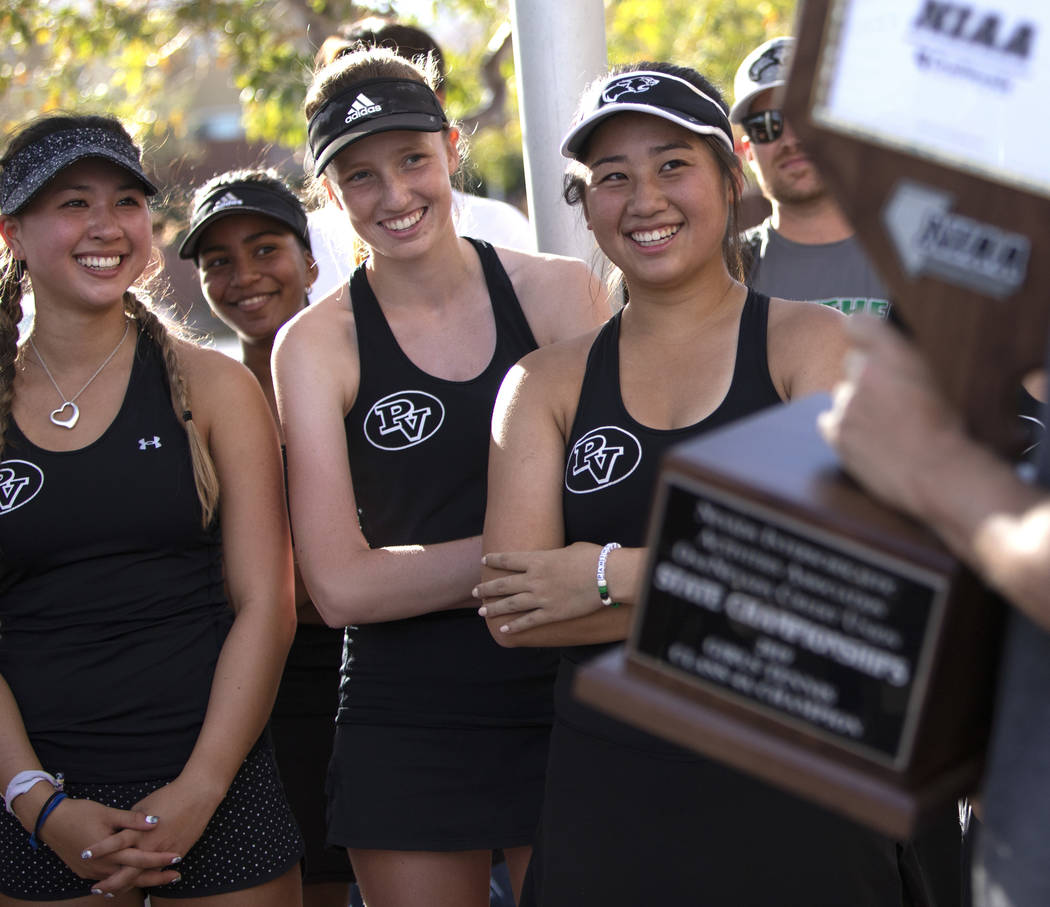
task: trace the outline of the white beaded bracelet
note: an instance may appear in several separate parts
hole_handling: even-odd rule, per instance
[[[12,778],[7,787],[4,795],[5,807],[8,812],[13,814],[12,804],[15,798],[31,789],[37,782],[46,781],[57,791],[63,790],[64,784],[64,778],[61,773],[56,776],[41,770],[26,770],[18,773]]]
[[[611,551],[622,547],[619,543],[611,542],[602,547],[598,557],[597,572],[596,577],[599,596],[603,606],[609,607],[610,606],[615,607],[620,604],[613,601],[609,595],[608,586],[606,580],[606,565],[607,559]]]

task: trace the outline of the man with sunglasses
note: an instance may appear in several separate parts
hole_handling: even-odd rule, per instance
[[[851,226],[779,108],[795,39],[781,36],[762,44],[746,57],[736,72],[730,120],[743,130],[737,149],[752,169],[761,190],[772,206],[772,215],[746,235],[751,257],[747,283],[761,293],[785,298],[809,300],[829,305],[850,314],[859,311],[885,316],[888,292],[863,252]]]

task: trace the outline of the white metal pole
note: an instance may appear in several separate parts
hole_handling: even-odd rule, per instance
[[[511,10],[516,78],[523,139],[524,160],[529,212],[540,251],[575,256],[591,262],[595,246],[578,209],[570,209],[560,198],[566,160],[559,153],[560,142],[568,128],[583,88],[607,67],[603,0],[511,0]]]

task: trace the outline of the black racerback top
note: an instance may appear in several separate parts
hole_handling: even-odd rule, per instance
[[[491,244],[471,239],[482,264],[497,330],[493,357],[479,376],[464,382],[440,379],[421,370],[402,352],[361,267],[350,279],[350,293],[358,341],[360,380],[356,401],[344,420],[361,527],[371,547],[431,544],[479,535],[483,529],[491,413],[502,379],[513,364],[537,345],[509,279]],[[473,607],[431,612],[411,618],[347,628],[338,721],[449,727],[549,722],[551,715],[551,686],[556,660],[550,651],[499,648]]]
[[[145,334],[140,334],[124,400],[115,419],[95,442],[79,450],[56,452],[34,446],[11,420],[0,470],[0,672],[12,689],[33,746],[45,768],[78,782],[128,782],[168,778],[180,772],[197,738],[207,704],[216,661],[233,618],[224,594],[220,532],[217,523],[203,530],[186,431],[174,411],[161,353]]]
[[[750,290],[741,313],[733,375],[729,389],[719,406],[706,418],[690,426],[668,430],[651,429],[633,420],[624,406],[620,390],[619,347],[621,310],[601,329],[590,350],[577,410],[569,436],[563,490],[563,510],[566,545],[581,541],[599,544],[618,542],[626,547],[644,546],[647,520],[662,457],[668,447],[782,402],[770,377],[767,356],[767,328],[769,297]],[[562,670],[558,679],[558,715],[586,724],[605,718],[573,701],[568,694],[569,671]],[[566,660],[576,665],[619,643],[567,647],[561,651]]]

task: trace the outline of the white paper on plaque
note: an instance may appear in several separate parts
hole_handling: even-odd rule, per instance
[[[833,28],[824,46],[813,118],[818,124],[1007,183],[1050,195],[1050,117],[1045,113],[1050,96],[1050,3],[1045,0],[981,0],[977,2],[938,0],[836,0],[829,18]]]

